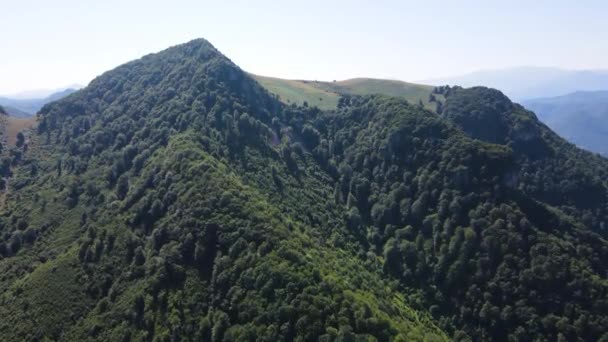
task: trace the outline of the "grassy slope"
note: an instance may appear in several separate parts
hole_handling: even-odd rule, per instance
[[[299,80],[290,80],[256,75],[252,75],[262,86],[272,93],[278,96],[281,101],[289,104],[294,103],[301,105],[305,101],[312,106],[316,106],[322,109],[332,109],[336,108],[340,95],[359,95],[380,94],[405,98],[411,103],[416,104],[421,100],[427,109],[435,109],[435,105],[428,102],[429,97],[434,87],[426,85],[414,84],[401,81],[380,79],[364,78],[357,78],[335,82],[330,82]]]
[[[14,117],[6,115],[0,115],[0,139],[2,139],[2,143],[8,146],[14,146],[16,142],[17,133],[28,130],[34,126],[36,122],[36,118],[22,118]]]
[[[420,100],[426,101],[434,87],[425,85],[414,84],[395,80],[390,80],[366,78],[357,78],[333,83],[320,83],[320,86],[341,93],[357,95],[365,95],[377,93],[390,96],[403,97],[412,103],[416,103]]]
[[[329,91],[327,87],[319,87],[320,82],[310,81],[290,80],[256,75],[252,75],[260,84],[270,92],[278,96],[281,101],[289,104],[294,103],[300,105],[305,101],[312,106],[316,106],[322,109],[331,109],[336,108],[338,101],[340,95],[335,92]]]
[[[36,121],[35,117],[30,118],[26,118],[8,117],[6,129],[7,137],[7,143],[12,146],[16,143],[16,137],[19,132],[29,129],[33,127]]]

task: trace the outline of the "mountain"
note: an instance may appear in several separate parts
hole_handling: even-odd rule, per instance
[[[608,91],[597,91],[595,92],[577,92],[562,96],[547,98],[533,99],[521,102],[523,105],[536,113],[542,121],[562,136],[577,145],[590,151],[602,154],[608,156]]]
[[[431,93],[434,87],[420,84],[416,84],[393,80],[364,78],[358,78],[341,81],[328,82],[304,80],[291,80],[255,75],[250,75],[255,79],[266,89],[277,96],[279,100],[287,104],[291,104],[315,106],[325,110],[336,109],[339,99],[343,95],[365,95],[380,94],[392,96],[402,97],[415,104],[422,103],[429,108],[435,108],[435,105],[429,102]]]
[[[484,86],[495,88],[502,91],[513,100],[520,101],[537,98],[559,96],[578,91],[587,91],[608,90],[608,70],[565,70],[556,68],[538,67],[518,67],[502,69],[479,71],[463,75],[422,81],[426,84],[446,85],[456,85],[465,87]]]
[[[401,98],[382,95],[341,95],[334,110],[323,110],[313,106],[286,105],[201,38],[123,65],[98,77],[83,90],[43,107],[36,127],[24,144],[4,152],[1,173],[9,178],[0,212],[0,336],[1,340],[114,340],[225,340],[344,340],[415,341],[600,340],[608,338],[608,302],[606,220],[608,208],[608,161],[569,144],[537,120],[536,116],[494,89],[441,87],[430,91],[443,101],[441,111],[430,111]]]
[[[31,128],[35,123],[33,119],[19,118],[10,116],[10,110],[6,110],[4,107],[0,106],[0,154],[4,151],[10,151],[7,153],[21,153],[16,151],[20,149],[11,150],[11,147],[15,145],[18,139],[18,136],[20,132],[31,129]]]
[[[69,88],[51,94],[43,98],[34,98],[28,99],[14,98],[0,97],[0,104],[6,108],[10,115],[18,117],[29,117],[33,116],[46,104],[62,98],[75,92],[79,89]]]
[[[51,102],[61,99],[75,92],[81,88],[68,88],[66,89],[55,92],[44,98],[45,102],[45,104]]]
[[[14,117],[29,117],[32,115],[16,108],[9,106],[7,106],[3,109],[5,109],[6,113],[7,114]]]
[[[50,97],[52,94],[59,93],[65,90],[70,89],[80,89],[84,87],[79,84],[72,84],[67,86],[59,88],[51,89],[33,89],[11,94],[7,94],[5,97],[18,100],[38,99]]]

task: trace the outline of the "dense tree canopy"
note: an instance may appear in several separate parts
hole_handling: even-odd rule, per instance
[[[2,173],[13,174],[10,194],[0,216],[0,318],[0,336],[4,340],[281,340],[513,340],[598,340],[608,338],[607,245],[605,238],[607,161],[576,149],[553,134],[530,114],[494,90],[440,87],[435,101],[440,115],[397,98],[381,96],[342,96],[335,111],[323,111],[311,106],[284,106],[204,40],[197,40],[124,65],[97,78],[87,88],[41,109],[34,145],[17,160],[8,158]]]

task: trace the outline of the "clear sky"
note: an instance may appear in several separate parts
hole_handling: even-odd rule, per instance
[[[490,69],[524,65],[551,66],[573,69],[608,69],[608,0],[563,0],[409,1],[349,1],[311,0],[303,1],[273,0],[242,1],[118,0],[91,1],[85,0],[0,0],[0,94],[10,94],[30,89],[55,88],[75,83],[86,84],[97,75],[118,65],[146,54],[199,37],[204,37],[245,70],[258,74],[288,78],[331,80],[362,76],[399,79],[409,81],[460,74],[481,69]]]

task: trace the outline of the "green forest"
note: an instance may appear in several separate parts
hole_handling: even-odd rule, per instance
[[[437,86],[422,104],[384,94],[340,95],[335,109],[284,103],[202,38],[119,66],[95,79],[87,87],[41,108],[36,129],[2,150],[3,197],[0,218],[0,341],[581,341],[608,341],[608,160],[567,143],[526,110],[495,89]]]

